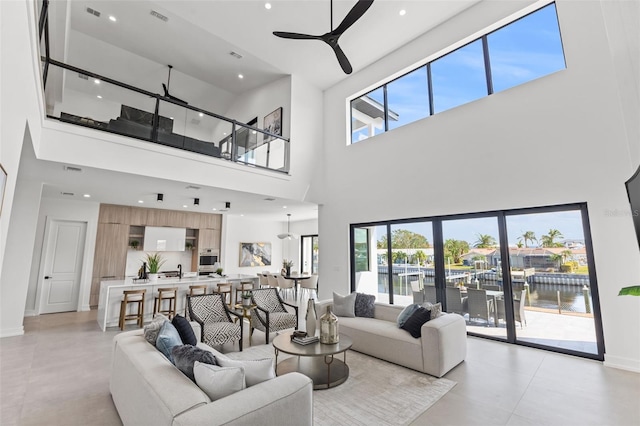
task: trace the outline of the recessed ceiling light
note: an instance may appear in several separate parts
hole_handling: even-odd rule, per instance
[[[225,132],[222,134],[226,136],[228,134]]]
[[[245,78],[244,77],[242,74],[238,74],[238,78],[241,79]]]
[[[94,79],[94,83],[96,84],[100,84],[100,80],[98,79]]]
[[[83,194],[83,197],[88,198],[92,197],[91,196],[90,194]]]
[[[102,96],[101,95],[97,95],[97,96],[98,99],[102,99]]]
[[[111,22],[116,22],[117,20],[117,18],[115,16],[111,15],[109,16],[109,20],[113,21]]]
[[[212,208],[213,212],[214,211],[218,210],[216,208]]]
[[[174,120],[174,117],[170,117],[171,120]]]
[[[286,205],[281,208],[285,209],[287,208],[287,207]]]
[[[142,200],[138,200],[138,204],[139,203],[141,204],[145,202]]]
[[[202,117],[205,115],[203,113],[199,113],[199,116]]]
[[[243,215],[245,214],[240,214],[241,217],[245,216]]]
[[[265,3],[264,7],[269,10],[269,8],[270,10],[272,6],[271,3],[267,3],[269,2]]]
[[[406,10],[403,9],[399,11],[399,15],[401,16],[404,16],[406,14]]]
[[[188,205],[183,205],[183,208],[188,208]]]

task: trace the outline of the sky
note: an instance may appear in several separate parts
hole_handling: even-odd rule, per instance
[[[556,11],[553,3],[487,35],[493,87],[495,93],[566,68]],[[488,95],[481,39],[475,41],[431,62],[432,82],[435,114]],[[387,93],[389,108],[400,115],[398,122],[390,121],[390,130],[429,116],[429,108],[426,67],[422,67],[387,84]],[[366,95],[383,104],[383,90],[379,88]],[[367,138],[362,131],[353,135],[353,142]]]

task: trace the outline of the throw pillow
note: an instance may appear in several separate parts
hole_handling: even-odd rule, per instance
[[[349,317],[355,317],[355,305],[356,293],[354,292],[346,296],[343,296],[334,292],[333,295],[333,312],[336,316]]]
[[[401,328],[407,331],[415,338],[421,337],[421,329],[422,325],[429,321],[432,312],[423,307],[421,305],[407,320]]]
[[[223,367],[242,367],[245,375],[246,386],[249,387],[264,381],[275,378],[274,359],[270,358],[251,360],[234,360],[224,357],[220,357],[216,359],[217,364]]]
[[[398,316],[397,321],[398,327],[401,328],[409,317],[421,306],[417,304],[410,304],[404,308]]]
[[[431,311],[431,319],[437,318],[437,317],[441,315],[442,311],[441,303],[437,303],[433,304],[428,302],[426,302],[422,304],[422,306]]]
[[[172,354],[175,366],[194,382],[195,382],[194,372],[193,374],[194,363],[197,361],[203,363],[214,365],[216,364],[216,359],[213,353],[191,345],[189,344],[179,346],[175,346],[172,350]]]
[[[245,375],[243,369],[239,367],[235,367],[225,368],[196,361],[193,368],[196,383],[201,390],[206,393],[209,398],[213,401],[222,398],[245,388]]]
[[[156,341],[161,328],[164,322],[168,321],[167,317],[161,314],[157,314],[152,321],[152,322],[144,326],[144,336],[147,341],[154,346],[156,345]]]
[[[363,317],[374,318],[375,300],[376,299],[375,295],[370,295],[362,293],[356,293],[355,305],[354,309],[356,317]]]
[[[197,339],[189,321],[185,318],[179,315],[177,315],[173,318],[172,323],[177,330],[180,336],[183,343],[188,345],[197,346]]]
[[[156,348],[162,352],[173,364],[174,362],[172,355],[173,347],[178,346],[183,344],[179,334],[175,327],[168,321],[163,323],[158,336],[156,343]]]

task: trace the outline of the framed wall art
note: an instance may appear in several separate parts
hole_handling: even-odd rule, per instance
[[[240,257],[239,266],[242,267],[271,266],[271,242],[252,242],[248,243],[240,242]]]
[[[282,134],[282,112],[283,108],[280,107],[275,110],[269,114],[264,117],[263,129],[269,133],[281,136]],[[264,141],[268,142],[275,139],[275,137],[267,135],[264,135]]]

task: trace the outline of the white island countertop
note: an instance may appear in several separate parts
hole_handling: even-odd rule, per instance
[[[122,280],[101,281],[97,318],[98,323],[104,332],[108,326],[117,326],[120,312],[120,303],[122,299],[122,291],[146,288],[144,312],[145,321],[151,321],[153,313],[154,296],[158,288],[167,287],[178,287],[178,291],[176,303],[176,313],[184,315],[186,297],[189,285],[204,284],[211,284],[209,292],[214,291],[216,283],[225,282],[238,283],[242,281],[250,281],[257,282],[257,275],[233,274],[222,277],[198,276],[194,277],[172,278],[161,278],[154,282],[146,281],[140,281],[129,278]]]

